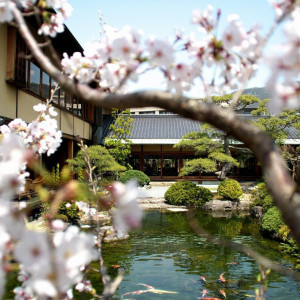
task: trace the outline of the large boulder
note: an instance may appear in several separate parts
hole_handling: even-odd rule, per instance
[[[254,217],[258,218],[262,218],[263,216],[263,208],[260,206],[256,206],[252,207],[251,211],[251,215]]]
[[[240,210],[249,210],[249,206],[250,202],[246,201],[239,201],[221,200],[213,200],[206,202],[204,206],[202,208],[206,210],[217,211],[221,211]]]

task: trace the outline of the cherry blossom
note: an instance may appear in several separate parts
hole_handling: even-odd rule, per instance
[[[149,53],[149,58],[154,64],[166,66],[168,67],[174,60],[174,50],[172,45],[168,40],[164,40],[158,39],[154,36],[150,36],[148,40],[146,42],[147,50]]]
[[[195,9],[192,14],[192,23],[200,25],[203,30],[207,32],[211,32],[215,28],[217,24],[217,20],[213,15],[214,10],[213,6],[209,5],[208,4],[207,8],[202,11],[198,9]],[[218,11],[218,15],[220,14]]]
[[[110,187],[111,195],[115,202],[115,208],[112,213],[113,213],[113,222],[118,234],[118,236],[122,237],[124,231],[141,226],[141,223],[143,215],[142,211],[138,204],[137,199],[142,196],[142,193],[138,190],[136,181],[130,181],[125,185],[119,182],[113,183]]]
[[[239,20],[239,16],[237,15],[230,15],[228,18],[229,24],[225,30],[223,34],[223,39],[222,37],[223,45],[224,47],[229,50],[239,50],[239,45],[240,47],[243,41],[246,37],[246,32],[242,24]]]
[[[9,22],[13,20],[13,17],[12,10],[15,6],[16,5],[12,2],[8,0],[0,0],[0,23]]]
[[[91,60],[87,58],[82,56],[80,52],[76,52],[69,58],[68,56],[65,52],[63,55],[64,57],[61,62],[63,68],[66,73],[70,75],[71,78],[75,78],[81,83],[87,83],[93,80],[93,74],[94,70],[92,61]]]

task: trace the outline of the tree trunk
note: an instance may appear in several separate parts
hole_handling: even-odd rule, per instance
[[[227,177],[227,175],[232,168],[234,164],[227,162],[222,168],[220,173],[218,177],[219,180],[225,180]],[[231,153],[229,149],[229,137],[227,133],[223,138],[224,140],[224,151],[226,155],[231,156]]]

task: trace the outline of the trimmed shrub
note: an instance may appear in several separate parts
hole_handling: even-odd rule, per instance
[[[281,214],[281,213],[278,208],[274,206],[275,207],[270,208],[265,214],[262,221],[261,227],[264,233],[274,237],[278,236],[279,238],[279,230],[285,225],[282,219]]]
[[[190,200],[189,198],[188,204],[193,205],[191,206],[199,207],[203,206],[206,202],[211,200],[213,199],[213,195],[211,191],[207,188],[199,186],[197,186],[197,187],[199,194],[199,198],[196,200],[191,198]]]
[[[55,219],[62,220],[63,222],[68,223],[68,217],[66,215],[60,214],[56,214]]]
[[[140,171],[136,170],[127,170],[119,177],[119,181],[123,183],[125,183],[130,180],[135,179],[138,183],[139,187],[140,186],[148,185],[150,182],[150,178],[144,173]]]
[[[257,184],[254,190],[252,191],[251,192],[251,201],[252,199],[251,207],[256,206],[260,206],[262,207],[264,212],[265,212],[270,208],[274,206],[272,197],[269,193],[265,183],[262,182],[262,183]]]
[[[73,224],[77,224],[80,217],[80,211],[78,207],[74,201],[63,201],[60,206],[58,210],[58,212],[56,216],[57,218],[57,215],[63,215],[67,217],[68,222]]]
[[[174,205],[186,205],[190,203],[191,202],[195,203],[199,201],[200,195],[200,191],[196,184],[193,183],[189,181],[180,181],[171,185],[165,193],[165,199],[167,203]]]
[[[239,182],[233,179],[226,179],[220,183],[217,190],[218,195],[219,195],[226,199],[237,200],[243,193],[240,185]]]

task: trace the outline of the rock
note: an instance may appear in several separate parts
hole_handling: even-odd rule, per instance
[[[260,206],[254,206],[251,210],[251,215],[254,217],[258,218],[262,218],[263,216],[263,208]]]
[[[174,208],[167,208],[167,211],[176,212],[185,212],[189,210],[186,208],[180,208],[176,207]]]
[[[112,242],[128,239],[129,237],[129,236],[127,232],[123,230],[119,236],[118,235],[116,231],[113,227],[114,226],[104,226],[100,228],[100,234],[103,238],[103,241],[107,243]]]
[[[98,219],[101,225],[106,225],[110,223],[111,219],[111,217],[109,213],[107,212],[99,212],[98,215]],[[85,214],[81,216],[80,220],[82,224],[87,224],[96,223],[97,221],[97,216],[95,215],[92,216],[87,214]]]
[[[202,208],[206,210],[216,211],[239,210],[249,210],[249,206],[250,202],[246,201],[239,201],[221,200],[213,200],[206,202]]]

